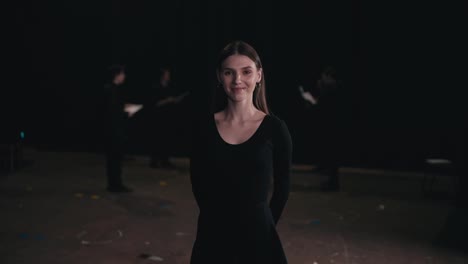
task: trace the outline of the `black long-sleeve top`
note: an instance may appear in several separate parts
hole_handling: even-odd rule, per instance
[[[250,252],[256,256],[259,261],[275,257],[279,263],[286,263],[281,244],[275,230],[275,226],[278,222],[288,199],[290,180],[290,171],[292,151],[292,144],[290,135],[285,122],[272,115],[267,115],[252,137],[243,143],[234,145],[225,142],[220,136],[213,116],[195,127],[191,158],[191,174],[192,190],[200,210],[196,246],[194,250],[203,248],[212,250],[223,244],[228,245],[236,244],[237,252]],[[270,188],[273,186],[270,199]]]

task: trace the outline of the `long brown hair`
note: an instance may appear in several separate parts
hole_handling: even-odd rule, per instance
[[[250,45],[243,41],[238,40],[230,43],[225,46],[220,53],[218,57],[217,64],[217,72],[221,71],[222,64],[226,58],[232,55],[243,55],[249,57],[255,64],[258,69],[263,69],[263,67],[259,56],[255,49]],[[265,85],[265,71],[262,71],[262,77],[259,84],[255,89],[253,95],[253,102],[255,107],[269,115],[269,111],[266,98]],[[216,110],[218,110],[225,107],[227,103],[227,96],[224,91],[220,85],[218,85],[215,94],[215,104]]]

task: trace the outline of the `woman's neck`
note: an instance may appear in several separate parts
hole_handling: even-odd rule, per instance
[[[257,113],[258,109],[254,106],[252,102],[248,102],[244,101],[240,102],[234,102],[230,101],[225,109],[223,110],[224,114],[224,118],[222,118],[226,121],[235,122],[240,122],[252,119]]]

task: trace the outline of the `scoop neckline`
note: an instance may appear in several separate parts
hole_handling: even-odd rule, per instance
[[[265,121],[269,116],[267,113],[263,118],[259,126],[251,136],[246,140],[240,143],[236,144],[232,144],[225,141],[222,137],[220,133],[216,124],[216,120],[214,116],[212,117],[213,123],[217,136],[221,142],[222,142],[226,145],[231,146],[239,146],[244,145],[250,142],[259,132],[259,131],[263,126],[265,122]]]

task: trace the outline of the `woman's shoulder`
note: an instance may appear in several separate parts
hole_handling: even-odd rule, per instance
[[[270,131],[274,144],[283,147],[292,145],[291,135],[289,131],[288,127],[285,121],[280,117],[273,114],[269,114],[267,117],[269,118],[271,130]]]
[[[271,113],[266,116],[267,117],[268,117],[270,121],[275,127],[282,126],[286,126],[286,122],[280,117],[274,114]]]
[[[285,135],[283,134],[289,135],[289,130],[287,125],[283,118],[280,117],[271,113],[266,116],[269,120],[270,126],[273,132],[273,135]]]

